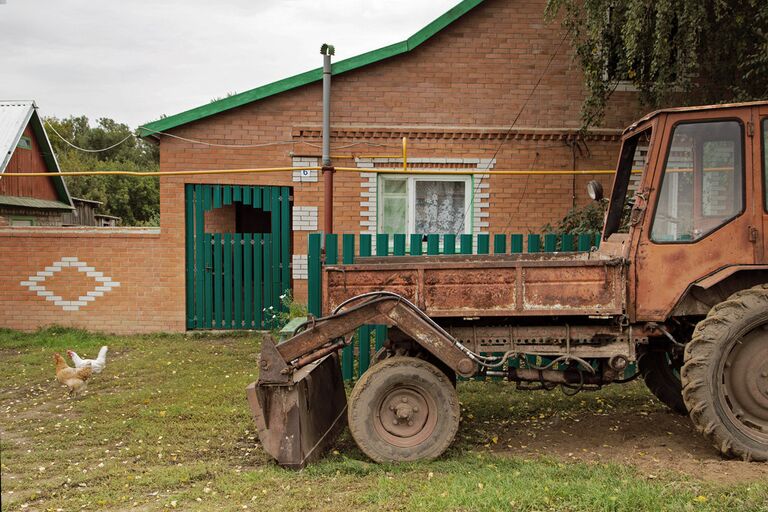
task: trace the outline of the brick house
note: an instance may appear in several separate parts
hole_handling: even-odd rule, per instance
[[[484,176],[484,170],[573,169],[612,169],[620,130],[640,113],[635,92],[616,91],[602,126],[579,138],[581,100],[584,96],[580,70],[557,22],[544,22],[545,0],[465,0],[404,42],[333,63],[331,134],[332,153],[335,166],[401,168],[400,146],[402,137],[408,137],[409,167],[442,170],[441,176],[337,174],[334,193],[334,223],[336,232],[454,232],[483,233],[538,232],[545,223],[559,220],[573,206],[586,202],[585,183],[594,177],[610,187],[610,176]],[[141,134],[159,141],[161,171],[320,165],[321,70],[317,69],[144,125]],[[184,183],[289,186],[292,199],[292,276],[296,297],[306,296],[306,233],[321,229],[323,188],[315,170],[306,172],[162,178],[161,183],[161,225],[167,236],[176,237],[178,265],[184,262]],[[234,206],[205,213],[205,231],[236,231]],[[285,140],[288,144],[253,147]],[[470,169],[475,174],[455,174]],[[509,126],[520,112],[513,129]]]
[[[37,107],[33,101],[0,101],[0,226],[62,226],[62,216],[75,209],[63,178],[59,174],[59,166],[37,111]],[[44,172],[51,173],[51,177],[11,178],[2,179],[6,171],[13,173]]]
[[[487,175],[488,170],[590,170],[614,168],[621,129],[641,114],[636,92],[621,87],[613,94],[603,125],[580,135],[583,77],[558,23],[543,20],[546,0],[464,0],[405,41],[334,63],[331,102],[331,146],[334,165],[367,169],[402,169],[401,143],[408,139],[408,168],[437,170],[438,175],[337,172],[334,190],[334,230],[338,233],[539,233],[544,223],[560,220],[572,206],[586,203],[585,183],[596,178],[610,189],[611,175],[539,174]],[[307,234],[323,229],[323,184],[316,171],[161,177],[161,229],[98,228],[0,229],[0,327],[31,329],[54,323],[112,332],[182,331],[197,328],[257,328],[262,325],[247,316],[243,322],[222,323],[215,316],[244,304],[255,314],[291,286],[298,300],[307,298]],[[140,134],[159,143],[161,171],[317,166],[320,162],[322,70],[317,69],[143,125]],[[212,278],[211,268],[224,268]]]

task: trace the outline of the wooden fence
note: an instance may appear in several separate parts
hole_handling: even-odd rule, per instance
[[[317,316],[322,315],[322,264],[353,264],[357,258],[375,256],[379,257],[412,255],[467,254],[498,254],[552,252],[583,252],[599,245],[600,237],[592,234],[527,234],[434,235],[376,234],[346,234],[340,235],[315,233],[309,235],[308,264],[308,309],[310,314]],[[353,343],[342,350],[342,373],[345,380],[350,380],[363,374],[369,367],[373,356],[380,348],[387,336],[387,327],[382,325],[367,325],[359,328]],[[325,235],[325,255],[322,254],[323,238]]]

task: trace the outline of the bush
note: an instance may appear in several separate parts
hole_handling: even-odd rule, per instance
[[[573,208],[554,227],[548,223],[541,230],[545,233],[570,234],[584,234],[599,235],[602,231],[608,202],[607,198],[602,200],[591,202],[584,206]]]

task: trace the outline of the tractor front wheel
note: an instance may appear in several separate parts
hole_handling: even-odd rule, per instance
[[[348,419],[351,434],[362,451],[375,462],[398,462],[434,459],[442,454],[453,441],[459,425],[460,411],[457,393],[448,377],[435,366],[421,359],[410,357],[395,356],[379,362],[366,371],[355,386],[349,400]]]
[[[682,387],[679,370],[682,362],[667,350],[652,349],[642,355],[639,361],[639,367],[646,385],[653,394],[663,403],[678,414],[684,415],[688,414],[682,395]]]
[[[681,373],[683,396],[691,418],[696,426],[723,455],[747,460],[768,461],[768,289],[763,286],[739,292],[713,308],[705,319],[697,325],[691,343],[685,348],[685,363]]]

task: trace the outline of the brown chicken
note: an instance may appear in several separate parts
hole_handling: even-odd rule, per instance
[[[69,391],[69,395],[73,397],[77,397],[86,389],[86,382],[92,374],[92,369],[89,365],[81,368],[75,368],[69,367],[64,359],[60,354],[57,353],[53,356],[56,364],[56,378],[61,384],[66,385]]]

